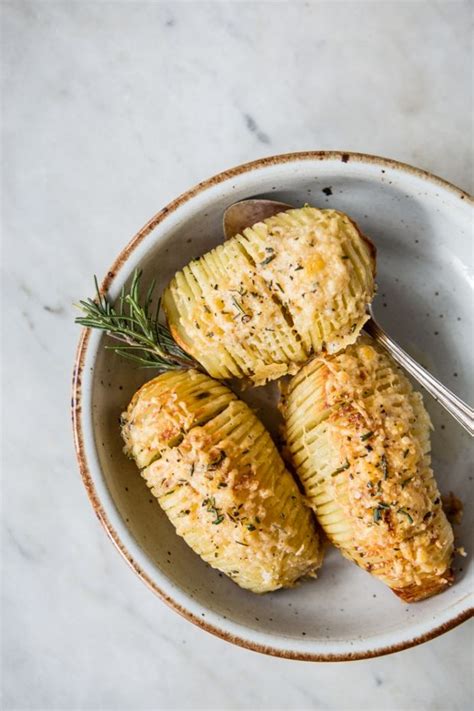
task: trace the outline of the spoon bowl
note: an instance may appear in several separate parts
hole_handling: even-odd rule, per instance
[[[223,227],[224,235],[226,240],[238,234],[242,233],[244,229],[281,212],[292,208],[292,206],[286,203],[267,199],[248,199],[231,204],[224,212],[223,223]]]

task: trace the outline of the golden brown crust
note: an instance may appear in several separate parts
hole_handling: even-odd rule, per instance
[[[407,599],[421,599],[440,591],[449,584],[454,535],[442,508],[440,495],[430,467],[429,419],[418,393],[414,393],[408,381],[384,353],[366,336],[341,354],[313,359],[290,383],[284,404],[287,438],[294,464],[303,483],[307,497],[328,537],[345,556],[380,579]]]
[[[199,362],[197,356],[197,351],[189,340],[185,338],[184,334],[174,323],[167,320],[167,324],[170,332],[173,338],[178,345],[186,352]]]
[[[454,580],[454,574],[451,568],[444,573],[442,577],[436,576],[430,579],[426,579],[419,585],[415,584],[402,588],[392,588],[392,590],[399,598],[408,603],[419,602],[442,592],[453,584]]]
[[[123,418],[123,432],[127,451],[142,469],[142,476],[180,535],[207,563],[228,575],[242,587],[260,593],[292,586],[302,576],[313,575],[322,562],[322,548],[312,512],[306,506],[294,480],[287,470],[270,436],[253,412],[226,387],[205,375],[191,370],[163,374],[148,383],[136,394]]]

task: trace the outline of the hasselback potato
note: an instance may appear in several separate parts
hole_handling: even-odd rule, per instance
[[[171,333],[183,349],[201,363],[209,374],[217,378],[246,377],[259,384],[293,372],[314,353],[335,352],[355,341],[366,319],[366,306],[373,297],[375,264],[373,247],[346,215],[334,210],[321,210],[307,206],[300,209],[292,209],[254,225],[189,264],[176,274],[163,295],[163,303]]]
[[[409,382],[387,355],[365,336],[342,353],[314,358],[291,381],[283,403],[287,443],[292,460],[306,492],[306,496],[327,536],[345,556],[383,581],[401,598],[410,602],[423,599],[439,592],[452,582],[451,563],[453,548],[453,534],[442,507],[439,491],[430,466],[429,418],[419,393],[414,392]]]
[[[242,587],[260,593],[291,586],[302,576],[313,574],[321,563],[322,555],[319,537],[311,510],[304,505],[303,498],[266,430],[247,405],[238,399],[228,388],[196,370],[177,370],[164,373],[147,383],[136,393],[121,420],[126,453],[135,460],[146,482],[180,535],[207,563],[228,575]]]

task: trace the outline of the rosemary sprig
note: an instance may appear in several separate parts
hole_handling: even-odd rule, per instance
[[[81,300],[77,306],[85,315],[76,318],[75,322],[85,327],[103,330],[113,339],[121,344],[105,347],[145,368],[153,368],[161,372],[181,368],[195,368],[202,371],[201,366],[178,346],[165,326],[158,322],[161,300],[157,301],[156,309],[152,310],[152,304],[155,282],[151,283],[142,302],[140,300],[140,283],[142,275],[141,270],[135,270],[130,288],[127,293],[123,287],[117,309],[111,304],[106,295],[101,294],[95,275],[96,299]]]

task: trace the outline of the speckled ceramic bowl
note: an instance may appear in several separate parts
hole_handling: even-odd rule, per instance
[[[177,535],[130,461],[123,456],[118,419],[137,387],[153,373],[137,370],[105,349],[101,333],[82,332],[74,375],[73,416],[77,452],[82,476],[96,514],[118,549],[142,580],[175,610],[206,630],[241,646],[288,658],[323,661],[365,658],[403,649],[437,636],[472,616],[472,557],[456,559],[456,585],[437,597],[407,607],[377,580],[342,558],[336,550],[329,551],[317,580],[303,583],[295,589],[257,596],[240,588],[202,562]],[[468,194],[425,172],[390,160],[350,153],[318,152],[276,156],[234,168],[196,186],[160,211],[121,252],[103,282],[114,298],[137,266],[143,268],[145,279],[156,277],[161,289],[177,269],[222,240],[222,211],[234,201],[257,195],[275,198],[298,206],[306,202],[321,207],[333,207],[349,213],[377,246],[379,291],[375,303],[376,316],[391,334],[450,388],[472,403],[471,357],[472,305],[468,267],[470,255],[472,204]],[[453,490],[466,503],[463,525],[456,528],[457,540],[469,550],[469,532],[472,528],[472,509],[468,505],[472,477],[468,455],[471,445],[468,435],[426,394],[425,401],[436,428],[432,436],[434,469],[442,492]],[[261,388],[256,395],[261,404],[272,392]]]

